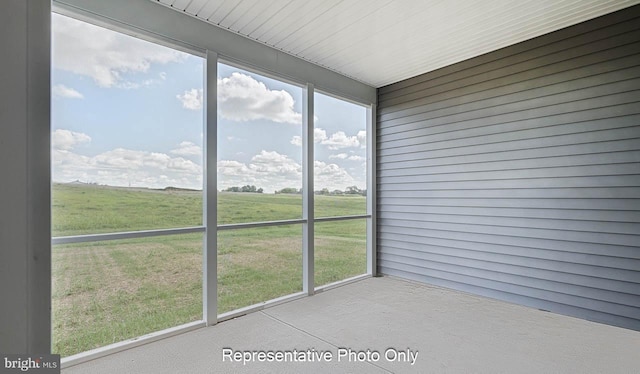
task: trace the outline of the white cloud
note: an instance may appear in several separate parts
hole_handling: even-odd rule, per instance
[[[250,171],[246,164],[233,160],[221,160],[217,162],[217,170],[218,174],[229,176],[248,174]]]
[[[314,128],[314,142],[317,143],[321,143],[327,140],[327,135],[325,130],[321,128]],[[302,146],[302,138],[299,136],[293,136],[290,142],[290,143],[295,145],[298,146]]]
[[[67,130],[63,129],[56,129],[52,134],[52,148],[60,150],[70,150],[74,148],[77,144],[87,143],[91,141],[91,137],[86,134]]]
[[[198,110],[202,108],[203,102],[203,89],[193,89],[185,91],[181,96],[180,94],[176,96],[182,103],[183,107],[184,108],[192,110]]]
[[[85,97],[81,94],[81,93],[74,89],[61,84],[59,84],[52,87],[52,93],[54,97],[67,98],[74,98],[81,99]]]
[[[80,181],[119,186],[133,186],[159,188],[170,186],[202,189],[202,166],[182,157],[173,157],[164,153],[117,148],[91,157],[78,154],[68,149],[54,148],[53,153],[53,175],[56,182]],[[222,160],[217,163],[219,182],[218,188],[223,189],[233,186],[242,186],[248,184],[263,188],[269,193],[288,187],[301,188],[302,167],[299,163],[287,156],[274,151],[263,150],[246,163],[234,160]],[[364,189],[364,182],[355,179],[342,167],[334,163],[315,161],[314,165],[316,190],[324,188],[344,190],[347,186],[356,185]]]
[[[271,90],[264,84],[247,75],[235,71],[230,77],[218,79],[218,111],[223,118],[239,122],[264,119],[280,123],[300,124],[303,116],[294,110],[294,99],[289,93],[283,90]]]
[[[170,170],[189,173],[190,174],[201,174],[202,170],[201,166],[189,160],[179,157],[177,158],[171,158],[167,160],[167,168]]]
[[[201,147],[192,142],[186,141],[182,141],[178,146],[178,148],[171,150],[170,153],[182,156],[202,156],[202,151]]]
[[[361,147],[359,148],[366,148],[366,131],[360,131],[354,136],[347,136],[345,132],[339,131],[328,137],[325,129],[319,128],[314,128],[314,142],[319,143],[323,145],[327,145],[330,150],[335,150],[354,147],[353,148]],[[291,139],[290,143],[298,146],[302,146],[302,140],[300,136],[295,136]],[[336,158],[335,154],[334,157],[329,158]]]
[[[173,158],[166,154],[162,153],[133,150],[118,148],[100,154],[92,158],[92,164],[99,168],[113,168],[127,170],[135,170],[149,168],[149,169],[170,170],[195,174],[201,173],[201,167],[193,162],[185,159],[181,157]]]
[[[301,188],[302,166],[287,156],[274,151],[268,151],[262,150],[259,154],[255,155],[248,164],[233,160],[220,160],[217,165],[219,189],[225,189],[233,186],[254,185],[261,188],[270,193],[287,187]],[[328,188],[332,190],[337,189],[344,190],[347,186],[356,185],[363,185],[363,182],[358,182],[344,169],[337,164],[314,161],[316,189]]]
[[[366,131],[362,130],[358,132],[356,136],[361,146],[361,148],[366,148],[367,145],[366,140],[367,134],[366,136]]]
[[[218,188],[223,189],[234,186],[254,185],[260,188],[264,188],[265,192],[272,193],[283,188],[292,187],[297,188],[301,188],[301,166],[292,159],[287,156],[274,151],[268,151],[262,150],[259,154],[255,155],[248,164],[233,160],[221,160],[217,162],[218,182]]]
[[[345,160],[358,161],[362,161],[366,159],[365,157],[357,155],[349,155],[346,153],[340,153],[338,154],[333,154],[329,156],[329,159],[338,159]]]
[[[288,177],[297,177],[301,175],[301,166],[290,158],[275,151],[267,152],[269,151],[262,150],[259,154],[254,156],[251,160],[250,169],[258,173],[268,173],[274,176],[287,178]]]
[[[314,128],[314,142],[317,143],[321,143],[327,140],[327,134],[325,130],[321,128]]]
[[[330,136],[329,138],[322,141],[321,144],[327,145],[330,150],[334,150],[352,147],[359,147],[360,143],[357,136],[348,136],[342,131],[338,131]]]
[[[302,147],[302,140],[301,136],[296,136],[298,135],[294,136],[293,136],[290,142],[291,144]]]
[[[117,186],[133,186],[157,188],[172,186],[198,189],[202,187],[202,166],[182,157],[172,157],[164,153],[143,151],[118,148],[104,152],[92,157],[75,153],[68,148],[53,148],[53,179],[58,182],[68,182],[76,180],[87,182]]]
[[[331,155],[330,154],[329,159],[347,159],[349,156],[345,153],[340,153],[338,154]]]
[[[92,78],[100,87],[136,88],[146,84],[129,81],[123,76],[128,73],[146,73],[153,63],[164,64],[185,59],[187,54],[152,43],[111,31],[57,14],[52,14],[53,28],[53,68],[71,72]]]
[[[338,189],[341,190],[345,190],[347,186],[358,185],[359,183],[347,171],[336,164],[332,163],[327,163],[320,161],[314,161],[314,179],[315,189],[318,190],[325,188],[332,190]]]

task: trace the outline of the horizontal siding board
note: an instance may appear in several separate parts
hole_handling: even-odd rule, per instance
[[[425,274],[412,272],[405,269],[401,271],[383,264],[379,268],[380,272],[388,275],[424,283],[432,284],[436,286],[448,288],[475,295],[501,300],[507,300],[510,302],[546,311],[564,314],[580,318],[630,329],[640,330],[640,324],[636,318],[629,318],[614,314],[605,313],[598,310],[583,308],[564,303],[551,301],[543,296],[537,297],[526,296],[521,293],[509,292],[491,288],[488,284],[478,286],[468,283],[435,277]]]
[[[571,177],[631,175],[640,174],[640,163],[634,162],[629,162],[625,163],[618,163],[606,165],[593,165],[535,168],[533,167],[521,169],[493,170],[477,171],[428,173],[415,175],[393,176],[384,176],[385,184],[409,183],[412,184],[419,183],[463,181],[472,180],[495,180],[537,178],[567,178]]]
[[[467,224],[423,221],[421,222],[396,219],[378,219],[381,225],[389,227],[398,227],[410,229],[449,231],[459,233],[465,232],[519,237],[523,238],[544,239],[590,243],[626,246],[636,246],[640,241],[640,235],[622,234],[614,234],[595,232],[588,232],[569,230],[559,230],[534,228],[530,227],[526,228],[511,226],[507,226],[472,224]]]
[[[446,214],[422,213],[389,212],[380,211],[378,217],[382,220],[397,220],[417,222],[422,223],[426,222],[483,225],[507,227],[535,228],[540,229],[563,230],[580,231],[598,233],[636,235],[639,243],[640,241],[640,223],[612,222],[589,220],[563,220],[544,218],[507,217],[491,216],[456,215]]]
[[[487,217],[504,217],[529,218],[563,220],[569,220],[612,223],[628,222],[633,223],[640,223],[640,211],[601,210],[579,209],[557,209],[537,207],[533,208],[528,208],[508,207],[506,208],[496,207],[489,203],[485,203],[486,207],[462,206],[456,206],[448,204],[444,206],[430,205],[411,205],[391,204],[386,202],[378,205],[378,210],[381,215],[388,213],[399,213],[434,214],[460,216]]]
[[[534,76],[514,84],[496,85],[491,82],[484,82],[480,84],[458,88],[437,96],[427,96],[396,107],[396,111],[385,114],[378,113],[377,117],[380,123],[414,115],[443,109],[454,106],[461,102],[475,105],[499,97],[517,97],[521,95],[531,95],[542,92],[542,95],[546,95],[570,90],[570,87],[576,88],[587,87],[604,83],[617,81],[628,74],[634,77],[638,62],[638,53],[632,54],[623,48],[620,56],[612,61],[605,60],[588,65],[573,66],[566,72],[553,72],[540,76]],[[567,81],[566,74],[571,74],[571,79]],[[552,89],[548,94],[545,89]],[[508,81],[509,77],[503,78]],[[595,84],[591,82],[600,82]]]
[[[480,180],[443,181],[411,183],[396,183],[388,182],[383,184],[379,182],[378,187],[380,191],[418,191],[441,190],[499,190],[522,189],[568,188],[635,187],[640,187],[640,175],[616,175],[612,176],[578,176],[547,178],[527,178],[505,179]],[[510,194],[505,191],[505,195]]]
[[[415,258],[430,262],[448,263],[475,268],[480,268],[492,271],[497,271],[566,283],[574,285],[582,285],[587,287],[632,295],[639,296],[640,283],[636,272],[616,268],[584,265],[571,262],[562,262],[555,260],[543,260],[525,256],[513,256],[506,254],[497,254],[447,247],[429,246],[429,251],[420,251],[398,248],[398,243],[392,243],[385,255],[399,256],[414,264],[410,259]],[[640,307],[635,299],[630,301],[622,300],[612,301],[619,303]],[[615,274],[611,278],[610,274]]]
[[[420,206],[461,206],[492,207],[572,209],[579,210],[609,210],[614,209],[623,211],[636,212],[640,211],[640,201],[638,188],[603,188],[599,189],[592,188],[588,189],[549,189],[545,190],[535,189],[521,189],[508,191],[494,190],[457,190],[435,191],[385,191],[380,193],[379,200],[386,202],[391,200],[403,205],[410,204]]]
[[[543,282],[536,281],[530,282],[531,286],[524,286],[528,283],[526,277],[489,271],[477,268],[467,268],[467,267],[430,262],[429,267],[425,267],[381,259],[382,263],[392,263],[394,268],[417,272],[425,271],[432,276],[447,279],[460,280],[510,293],[518,293],[529,297],[544,298],[556,302],[564,302],[582,308],[599,310],[606,313],[619,315],[630,318],[637,317],[637,308],[573,294],[575,288],[570,285],[547,281]],[[419,259],[416,263],[422,263]]]
[[[538,156],[545,157],[545,149],[551,146],[555,146],[571,140],[572,138],[590,143],[605,130],[612,130],[605,133],[611,137],[629,137],[626,139],[636,139],[640,133],[640,126],[628,126],[633,119],[629,118],[613,125],[602,120],[582,123],[578,126],[569,126],[565,125],[533,130],[521,130],[513,132],[506,132],[499,134],[489,133],[483,136],[477,136],[452,140],[441,140],[434,136],[433,142],[425,142],[421,144],[412,139],[408,139],[403,146],[391,148],[379,148],[387,154],[380,157],[393,156],[400,154],[411,153],[431,152],[443,149],[449,149],[479,146],[484,146],[484,148],[473,148],[473,152],[487,153],[491,150],[488,145],[493,145],[498,148],[505,143],[517,142],[528,149],[539,149]],[[631,144],[632,150],[636,150],[640,144]],[[529,168],[537,165],[529,162]],[[537,142],[537,147],[532,143],[532,139]],[[601,157],[609,157],[607,154]],[[602,125],[598,126],[601,121]]]
[[[513,150],[516,145],[526,149],[540,149],[540,154],[544,153],[544,148],[562,145],[584,144],[597,142],[599,138],[607,141],[627,139],[640,139],[640,126],[636,127],[619,127],[610,129],[582,131],[580,127],[573,129],[567,128],[551,129],[547,128],[534,131],[522,131],[499,134],[492,134],[470,138],[441,141],[390,148],[379,148],[382,157],[387,157],[392,160],[394,156],[412,154],[418,157],[446,157],[446,155],[457,155],[499,152]]]
[[[577,258],[583,254],[603,255],[623,258],[640,259],[640,254],[637,246],[630,246],[610,245],[599,243],[584,242],[564,240],[560,241],[552,239],[488,234],[480,232],[463,232],[447,230],[421,229],[395,226],[386,226],[379,229],[378,233],[380,238],[405,236],[413,240],[419,240],[424,243],[428,243],[433,238],[476,242],[490,244],[537,248],[574,253]]]
[[[516,127],[502,132],[492,132],[490,127],[484,135],[474,134],[474,131],[451,131],[435,135],[425,135],[409,137],[405,139],[394,140],[387,143],[381,141],[379,149],[386,154],[394,154],[394,148],[402,147],[406,149],[400,153],[408,153],[425,149],[426,144],[433,145],[437,148],[446,147],[456,147],[472,145],[484,141],[488,143],[499,141],[508,141],[518,139],[527,139],[557,136],[563,134],[571,134],[598,130],[597,124],[609,123],[601,130],[621,128],[627,128],[637,137],[640,132],[640,128],[634,120],[624,117],[613,119],[603,120],[577,121],[569,123],[560,123],[547,126],[525,129]],[[633,102],[640,106],[640,102],[636,102],[640,96],[640,91],[633,91],[633,93],[623,93],[600,98],[598,104],[595,103],[595,98],[586,103],[557,104],[552,106],[559,108],[564,105],[562,110],[569,111],[574,104],[584,109],[589,108],[589,104],[598,105],[612,100]],[[485,118],[485,127],[489,124],[493,124],[493,118]],[[529,112],[523,116],[532,116]],[[520,121],[515,118],[513,122]],[[544,117],[542,115],[533,118]],[[417,143],[418,147],[413,146]]]
[[[537,158],[534,166],[529,159],[505,159],[489,161],[475,162],[471,160],[462,160],[458,163],[452,163],[450,159],[446,165],[433,160],[426,160],[422,164],[414,163],[401,167],[397,165],[381,164],[377,171],[377,176],[384,178],[396,176],[407,176],[446,173],[510,170],[527,170],[541,168],[551,168],[615,164],[634,163],[640,163],[640,150],[634,150],[605,153],[541,157]]]
[[[565,112],[530,118],[517,118],[512,116],[495,121],[479,121],[475,120],[458,123],[454,126],[436,125],[422,121],[408,123],[404,125],[388,128],[377,135],[380,138],[384,138],[384,142],[393,141],[431,135],[440,135],[450,133],[468,137],[480,134],[490,134],[531,128],[531,126],[541,127],[548,127],[578,123],[612,121],[617,122],[631,116],[640,114],[638,102],[613,105],[603,107],[600,103],[587,109],[576,112]]]
[[[532,70],[519,75],[517,84],[512,82],[513,78],[509,76],[453,89],[440,93],[441,87],[432,87],[426,90],[435,95],[423,96],[402,105],[397,105],[391,113],[378,113],[377,119],[387,127],[396,125],[399,119],[410,118],[419,114],[445,110],[456,106],[460,103],[464,103],[463,109],[476,107],[489,106],[498,99],[502,100],[505,104],[533,97],[537,95],[544,96],[591,87],[618,81],[637,76],[638,56],[640,52],[640,43],[634,44],[634,50],[630,50],[625,46],[595,54],[577,64],[571,61]]]
[[[432,144],[452,140],[462,141],[466,139],[484,139],[488,136],[510,134],[526,139],[528,134],[532,137],[549,136],[622,128],[633,127],[637,124],[640,117],[640,102],[607,108],[600,112],[604,118],[593,118],[593,109],[591,114],[582,112],[572,113],[498,123],[487,122],[482,126],[477,126],[478,123],[469,123],[459,124],[444,131],[444,126],[428,127],[403,133],[406,138],[400,138],[398,134],[394,134],[380,144],[380,149],[403,147],[419,144]],[[530,128],[535,123],[535,129]]]
[[[622,139],[620,140],[606,141],[600,142],[550,147],[508,150],[507,151],[478,153],[471,155],[464,155],[443,157],[423,158],[413,158],[407,157],[402,161],[394,161],[397,157],[379,157],[377,165],[377,171],[390,170],[400,170],[405,168],[447,165],[451,166],[476,163],[490,163],[516,161],[527,160],[529,166],[532,161],[541,162],[548,158],[557,157],[566,157],[588,155],[600,158],[605,157],[616,157],[613,155],[620,152],[637,151],[640,146],[640,139]]]
[[[453,125],[461,122],[468,127],[484,126],[545,117],[593,109],[638,102],[638,88],[626,82],[617,82],[606,86],[606,91],[594,92],[597,90],[584,90],[574,91],[515,102],[504,105],[494,106],[466,111],[462,110],[452,113],[448,113],[440,116],[436,113],[424,113],[410,117],[406,117],[395,120],[393,125],[385,128],[397,131],[407,131],[407,125],[420,124],[427,127],[439,126],[444,124]],[[384,135],[383,129],[381,129],[380,136]]]
[[[422,238],[387,233],[381,236],[379,242],[387,248],[390,254],[398,250],[402,250],[406,253],[415,253],[416,257],[421,253],[434,253],[479,259],[490,261],[532,266],[530,259],[544,260],[546,264],[543,268],[550,270],[555,267],[567,272],[598,277],[606,280],[611,284],[618,285],[617,281],[621,281],[620,286],[626,290],[622,292],[637,294],[640,290],[637,284],[626,277],[629,273],[618,272],[608,273],[609,268],[635,272],[639,266],[640,259],[633,259],[600,254],[580,253],[579,257],[573,252],[569,252],[562,250],[547,249],[506,245],[432,237]],[[637,275],[633,275],[633,279],[637,279]]]
[[[582,147],[573,147],[577,152],[589,150],[592,143],[629,140],[631,149],[639,149],[638,144],[640,140],[638,128],[622,128],[605,131],[595,131],[546,137],[524,139],[505,141],[483,144],[473,144],[455,147],[447,147],[446,142],[441,142],[437,145],[430,144],[423,147],[415,146],[410,150],[396,149],[379,149],[379,155],[382,160],[394,161],[407,160],[413,158],[419,159],[428,158],[436,158],[453,156],[472,155],[528,149],[536,149],[542,155],[547,148],[563,146],[582,145]],[[628,144],[619,143],[622,148]]]
[[[637,318],[628,318],[614,314],[609,314],[596,310],[581,308],[563,303],[553,302],[543,298],[528,297],[521,294],[501,291],[487,287],[486,285],[478,286],[468,283],[432,277],[423,273],[416,273],[405,270],[397,270],[384,264],[380,264],[378,268],[380,273],[415,281],[452,289],[467,293],[500,300],[507,300],[510,302],[546,311],[551,311],[589,320],[635,330],[640,330],[640,323]]]
[[[544,269],[545,261],[530,259],[528,264],[541,266],[537,267],[509,264],[506,255],[501,262],[496,262],[465,257],[449,256],[426,252],[414,253],[398,250],[394,250],[381,255],[381,261],[389,261],[416,266],[423,266],[429,268],[435,264],[436,268],[446,271],[460,267],[459,271],[463,271],[470,275],[514,284],[525,285],[531,283],[536,283],[536,287],[595,299],[633,307],[640,307],[640,296],[637,291],[639,282],[618,282],[593,276],[585,276],[568,272],[568,268],[554,269],[553,271]],[[634,273],[628,271],[613,269],[606,269],[610,272]],[[623,292],[623,288],[631,292]]]
[[[384,273],[621,326],[640,330],[640,21],[640,6],[636,6],[383,88],[378,90],[377,127],[377,208],[378,268]]]

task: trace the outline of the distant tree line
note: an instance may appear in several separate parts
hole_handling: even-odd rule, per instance
[[[230,187],[224,190],[226,192],[239,192],[258,193],[263,193],[264,190],[261,188],[256,188],[256,186],[252,185],[244,185],[246,186],[238,187],[236,186]]]
[[[315,191],[316,196],[317,195],[357,195],[366,196],[367,194],[367,190],[365,189],[360,189],[356,186],[348,186],[345,191],[339,190],[335,190],[331,191],[327,188],[325,188],[319,191]]]
[[[297,189],[292,187],[288,187],[280,190],[275,191],[275,194],[302,194],[302,189]]]
[[[356,186],[348,186],[345,191],[339,190],[338,189],[331,191],[327,188],[313,192],[317,195],[337,196],[346,195],[354,195],[367,196],[367,189],[360,189]],[[277,194],[302,194],[302,189],[298,189],[290,187],[288,188],[284,188],[274,192]]]

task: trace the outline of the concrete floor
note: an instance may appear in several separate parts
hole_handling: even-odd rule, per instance
[[[364,280],[218,324],[155,342],[62,370],[64,374],[89,373],[396,373],[640,373],[640,332],[622,329],[470,295],[464,293],[383,277]],[[322,362],[235,362],[223,361],[224,348],[240,351],[303,351],[330,352],[332,359]],[[405,352],[418,353],[414,363],[403,361],[390,361],[384,356],[388,349],[388,359],[409,357]],[[353,352],[370,350],[372,355],[359,362],[357,356],[348,357],[349,348]],[[340,351],[348,355],[339,359]],[[380,354],[377,362],[374,351]]]

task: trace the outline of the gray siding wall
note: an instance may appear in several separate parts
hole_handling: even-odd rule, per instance
[[[378,92],[378,266],[379,272],[640,331],[640,5],[627,9],[382,88]]]

